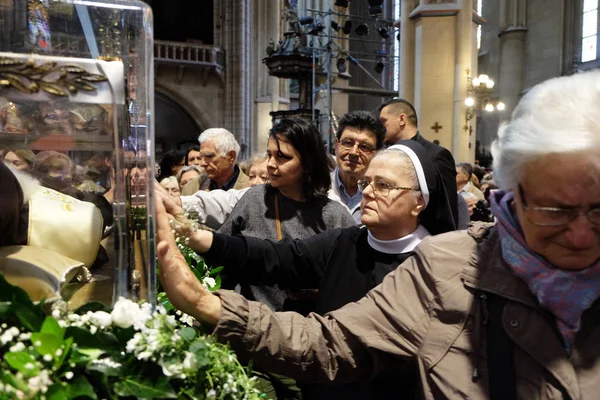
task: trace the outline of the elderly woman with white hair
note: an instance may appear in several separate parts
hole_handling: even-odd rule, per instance
[[[600,71],[549,80],[529,90],[516,108],[509,123],[502,126],[493,148],[495,175],[501,190],[492,193],[492,206],[498,225],[476,225],[467,230],[425,238],[411,257],[361,300],[321,317],[313,314],[305,318],[293,313],[273,313],[266,307],[229,292],[208,293],[197,282],[177,250],[162,204],[158,204],[160,278],[175,307],[215,327],[214,334],[237,349],[250,351],[255,365],[307,381],[347,382],[373,375],[397,360],[414,360],[418,363],[422,398],[519,399],[595,399],[600,391],[600,165]]]

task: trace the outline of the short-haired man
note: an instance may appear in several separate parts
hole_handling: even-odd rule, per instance
[[[209,190],[221,189],[226,191],[230,189],[242,189],[248,187],[248,177],[236,164],[237,157],[240,151],[240,146],[232,133],[223,128],[211,128],[202,132],[199,138],[200,146],[200,155],[201,161],[200,166],[204,168],[210,180]]]
[[[358,180],[362,179],[376,151],[382,148],[385,134],[385,126],[368,111],[354,111],[344,115],[339,121],[339,126],[336,133],[335,145],[336,167],[332,174],[332,186],[328,197],[338,200],[347,206],[356,222],[360,225],[360,205],[362,197],[362,193],[357,184]]]
[[[438,171],[440,178],[448,197],[448,210],[439,210],[439,213],[451,212],[455,227],[458,225],[458,217],[455,162],[451,153],[446,149],[429,141],[419,134],[418,127],[418,119],[416,111],[411,103],[403,99],[394,99],[382,104],[379,108],[381,122],[385,125],[386,133],[384,143],[387,147],[401,140],[415,140],[421,144],[428,152]]]

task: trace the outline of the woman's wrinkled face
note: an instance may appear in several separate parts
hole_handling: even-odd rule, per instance
[[[536,219],[535,211],[523,209],[523,200],[528,207],[551,207],[585,212],[591,209],[600,207],[600,158],[596,155],[577,153],[558,155],[550,155],[527,164],[524,168],[521,183],[523,198],[515,188],[515,207],[519,221],[527,243],[530,248],[558,268],[572,270],[585,269],[600,258],[600,226],[592,224],[586,215],[576,216],[571,222],[558,226],[539,226],[533,223]]]
[[[179,197],[180,195],[180,189],[178,184],[174,182],[169,182],[163,186],[168,193],[172,196],[175,197]]]
[[[304,174],[302,162],[300,155],[290,143],[281,139],[277,141],[271,136],[268,141],[267,150],[268,159],[267,164],[267,168],[271,186],[283,190],[290,188],[301,188]]]
[[[361,221],[378,239],[389,240],[400,238],[412,232],[416,228],[417,218],[424,206],[424,202],[421,196],[416,196],[414,192],[402,189],[393,189],[399,187],[411,188],[410,180],[403,171],[406,166],[393,160],[393,156],[381,156],[373,159],[362,179],[372,184],[363,189],[361,205]],[[384,182],[392,188],[386,196],[376,194],[372,186],[378,182]]]
[[[259,185],[261,184],[265,184],[269,182],[269,178],[267,168],[267,159],[255,162],[250,168],[249,173],[249,186]]]

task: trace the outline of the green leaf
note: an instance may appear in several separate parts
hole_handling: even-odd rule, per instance
[[[72,337],[75,343],[82,348],[95,348],[107,351],[114,350],[119,347],[119,341],[114,334],[106,332],[98,332],[94,334],[85,329],[77,327],[67,327],[65,335],[67,337]]]
[[[74,399],[81,396],[85,396],[93,399],[97,399],[97,396],[92,385],[90,383],[85,376],[81,375],[77,375],[73,380],[68,386],[67,391],[67,399]]]
[[[48,354],[54,357],[57,349],[61,346],[62,342],[59,338],[51,334],[45,333],[36,332],[31,334],[31,341],[34,347],[38,353],[44,355]]]
[[[129,377],[120,382],[117,382],[114,387],[114,390],[117,395],[122,397],[131,396],[139,398],[177,398],[177,394],[170,385],[168,379],[164,376],[157,379],[143,377],[138,375],[134,377]]]
[[[43,314],[40,314],[33,305],[30,307],[26,304],[15,303],[14,306],[16,315],[22,325],[30,331],[36,332],[39,331],[43,321]]]
[[[0,381],[9,385],[24,392],[28,391],[29,389],[28,384],[22,379],[16,377],[12,372],[6,371],[1,371],[1,377]]]
[[[81,354],[85,355],[88,359],[90,361],[98,359],[101,355],[105,354],[105,352],[99,349],[80,349],[77,351]]]
[[[67,388],[61,384],[59,382],[48,387],[48,390],[45,396],[47,400],[63,400],[67,398]]]
[[[70,355],[70,351],[73,343],[73,338],[67,338],[63,343],[63,352],[61,356],[56,360],[54,365],[56,369],[60,369],[60,368],[63,364],[68,356]]]
[[[224,268],[225,267],[221,266],[211,270],[209,274],[209,276],[214,276],[221,272]]]
[[[11,309],[12,303],[7,301],[0,301],[0,317],[4,318],[10,313]]]
[[[183,327],[179,332],[180,336],[185,340],[189,342],[190,342],[196,337],[196,333],[197,333],[195,329],[191,327]]]
[[[19,352],[10,352],[5,354],[4,357],[5,361],[13,368],[24,374],[26,376],[33,376],[40,372],[40,368],[36,365],[34,357],[29,353],[25,351],[21,351]],[[26,366],[32,367],[28,369]]]
[[[89,311],[94,312],[100,311],[104,311],[110,313],[111,309],[104,304],[100,302],[91,302],[83,305],[75,310],[75,313],[81,315],[85,314]]]
[[[40,330],[41,333],[43,333],[56,336],[59,340],[63,340],[65,332],[65,329],[59,326],[58,322],[53,317],[48,316],[45,319]]]
[[[217,276],[215,279],[215,285],[209,290],[214,291],[219,290],[221,286],[222,282],[222,280],[221,276]]]
[[[0,301],[7,301],[19,304],[26,307],[34,307],[33,303],[30,298],[28,294],[22,289],[7,282],[3,275],[0,273]]]

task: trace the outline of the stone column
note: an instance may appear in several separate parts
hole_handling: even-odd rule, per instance
[[[414,102],[415,76],[415,29],[414,22],[410,19],[410,15],[414,7],[414,0],[403,0],[401,3],[401,12],[400,16],[401,20],[400,31],[400,68],[399,97]]]
[[[461,162],[465,161],[474,162],[475,142],[475,135],[470,133],[469,128],[465,129],[465,123],[466,107],[464,101],[467,96],[467,88],[468,78],[466,72],[468,68],[474,76],[473,65],[473,54],[476,44],[474,45],[473,17],[473,0],[461,0],[459,5],[460,7],[456,20],[455,51],[454,90],[454,102],[453,107],[454,111],[453,126],[453,137],[452,150],[454,157],[457,162]],[[473,132],[476,132],[475,127],[473,126]],[[471,123],[475,122],[471,119]]]
[[[527,32],[526,21],[526,13],[527,7],[526,0],[501,0],[500,47],[500,58],[501,60],[499,72],[498,93],[501,101],[506,104],[505,116],[510,115],[520,98],[523,88],[523,76],[525,48],[525,41]]]
[[[251,38],[250,34],[251,20],[251,0],[223,0],[224,11],[222,15],[225,27],[224,40],[227,58],[225,76],[225,111],[224,115],[225,127],[233,133],[242,147],[242,157],[248,155],[251,144],[250,130],[251,124],[251,77],[255,70],[251,65]]]

